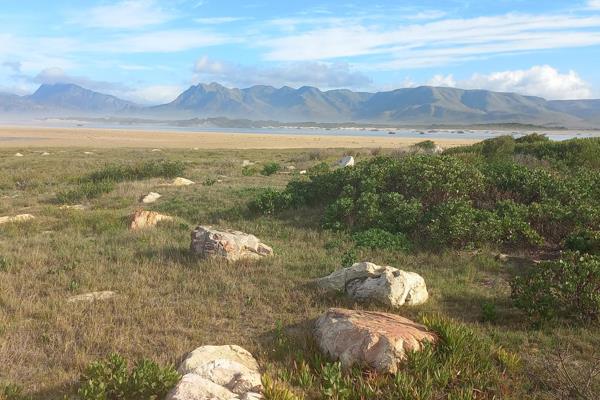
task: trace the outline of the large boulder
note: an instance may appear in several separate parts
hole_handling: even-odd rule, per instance
[[[399,365],[406,357],[407,352],[421,350],[426,342],[435,343],[437,336],[424,326],[397,315],[379,312],[359,311],[335,308],[331,308],[315,322],[315,337],[322,352],[334,359],[340,361],[343,367],[349,367],[353,365],[365,365],[379,372],[396,373]]]
[[[252,355],[241,347],[233,345],[223,346],[202,346],[191,352],[181,364],[178,371],[183,377],[176,387],[167,395],[167,400],[195,400],[204,399],[208,400],[255,399],[261,399],[262,384],[258,364]]]
[[[172,221],[173,217],[165,215],[153,211],[139,210],[130,215],[130,230],[138,230],[147,228],[154,227],[160,222],[165,221]]]
[[[372,299],[393,307],[399,307],[405,305],[419,305],[427,301],[428,293],[424,279],[416,273],[403,271],[389,266],[381,266],[368,262],[359,262],[350,267],[335,271],[328,276],[318,279],[317,284],[322,287],[329,290],[343,291],[356,300],[367,300]]]
[[[273,249],[261,242],[256,236],[233,230],[218,230],[209,226],[199,226],[191,233],[191,243],[190,248],[192,252],[204,258],[211,257],[221,257],[231,261],[235,261],[241,259],[258,259],[267,256],[273,255]]]

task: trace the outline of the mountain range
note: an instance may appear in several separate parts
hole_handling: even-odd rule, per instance
[[[424,86],[372,93],[368,92],[356,92],[345,89],[322,91],[317,88],[306,86],[296,89],[285,86],[280,88],[260,85],[243,89],[227,88],[217,83],[195,85],[186,90],[170,103],[154,106],[144,106],[109,95],[100,93],[72,84],[43,84],[33,95],[23,96],[0,93],[0,115],[71,116],[122,116],[161,119],[222,117],[238,119],[290,121],[343,122],[414,124],[482,124],[513,123],[532,124],[553,127],[563,127],[592,128],[600,125],[600,100],[548,100],[538,97],[484,90],[467,90],[455,88]]]

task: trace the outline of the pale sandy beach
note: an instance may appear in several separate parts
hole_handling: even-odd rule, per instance
[[[385,137],[323,136],[272,134],[258,134],[211,132],[175,132],[114,129],[15,127],[0,127],[0,148],[25,148],[29,147],[42,148],[65,147],[116,148],[188,148],[211,149],[274,149],[297,148],[357,148],[370,147],[395,148],[410,145],[425,140],[425,138]],[[476,139],[458,137],[454,139],[435,138],[435,142],[444,147],[448,147],[475,143]]]

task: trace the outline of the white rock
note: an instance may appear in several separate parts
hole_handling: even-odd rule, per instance
[[[195,184],[195,182],[185,178],[179,177],[178,177],[174,179],[171,185],[174,186],[187,186]]]
[[[166,221],[172,221],[173,217],[165,215],[152,211],[139,210],[130,215],[130,230],[137,230],[146,228],[155,227],[159,222]]]
[[[405,305],[417,305],[425,303],[429,297],[424,279],[416,273],[403,271],[389,266],[381,266],[368,262],[360,262],[350,267],[335,271],[328,276],[318,279],[317,284],[326,289],[346,292],[349,296],[357,300],[367,300],[372,299],[393,307],[399,307]]]
[[[435,334],[422,325],[397,315],[379,312],[359,311],[335,308],[331,308],[315,322],[315,338],[322,352],[341,362],[342,366],[346,368],[355,365],[365,365],[380,372],[389,373],[397,373],[399,364],[406,358],[406,352],[422,350],[422,342],[435,342],[437,338]]]
[[[117,294],[112,291],[100,291],[98,292],[92,292],[84,294],[73,296],[66,301],[70,303],[75,302],[91,302],[105,300],[112,298]]]
[[[223,346],[205,345],[207,346],[202,346],[189,353],[179,367],[178,372],[183,375],[192,372],[198,368],[213,361],[221,359],[227,359],[239,363],[252,370],[258,370],[258,364],[257,362],[250,352],[239,346],[235,345],[221,345]]]
[[[150,150],[153,152],[160,152],[163,150],[159,149],[155,148],[155,149]]]
[[[86,209],[87,208],[83,205],[79,204],[77,205],[63,205],[58,208],[61,210],[71,210],[82,211]]]
[[[255,164],[249,160],[243,160],[242,165],[242,167],[245,167],[250,166]]]
[[[89,155],[94,155],[94,153],[89,151],[86,151],[82,154]]]
[[[41,156],[48,156],[51,154],[47,152],[43,152],[42,154],[41,152]]]
[[[217,384],[209,380],[192,373],[183,376],[179,383],[168,393],[165,400],[236,400],[240,398],[235,394],[224,387]]]
[[[295,166],[291,165],[289,166],[288,166],[285,168],[291,171],[293,171],[297,168]]]
[[[272,248],[261,242],[256,236],[239,231],[229,230],[219,230],[209,226],[199,226],[191,233],[191,243],[190,248],[192,252],[204,258],[211,257],[222,257],[230,261],[236,261],[240,259],[257,259],[274,254]]]
[[[346,156],[339,160],[338,165],[341,167],[347,167],[354,166],[355,162],[355,161],[353,156]]]
[[[18,157],[23,157],[24,155],[20,153],[15,153],[15,155],[13,156]]]
[[[194,369],[194,373],[217,384],[226,388],[236,394],[242,394],[253,391],[260,390],[261,386],[261,375],[257,369],[253,370],[238,362],[227,359],[217,359]]]
[[[304,175],[308,172],[305,170],[301,170],[299,173],[299,174]]]
[[[141,201],[146,204],[153,203],[157,201],[158,199],[162,197],[159,193],[154,192],[150,192],[150,193],[143,197]]]
[[[11,223],[16,223],[25,222],[36,218],[33,215],[29,214],[18,214],[20,215],[12,216],[8,216],[0,217],[0,224]]]

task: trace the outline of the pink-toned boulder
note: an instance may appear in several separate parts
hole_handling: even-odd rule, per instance
[[[260,258],[273,255],[273,249],[261,242],[256,236],[233,230],[219,230],[209,226],[199,226],[191,233],[191,243],[190,248],[193,253],[198,255],[203,258],[214,257],[222,257],[229,261],[236,261],[242,259],[260,259]]]
[[[434,343],[438,337],[424,326],[398,315],[379,312],[359,311],[336,308],[331,308],[317,320],[315,327],[315,337],[322,352],[341,362],[342,366],[349,367],[356,364],[365,365],[380,372],[397,373],[399,364],[406,358],[406,352],[421,350],[425,342]]]
[[[173,217],[165,215],[152,211],[139,210],[135,212],[129,217],[131,221],[130,226],[130,230],[137,230],[151,227],[155,227],[159,222],[164,221],[172,221]]]

